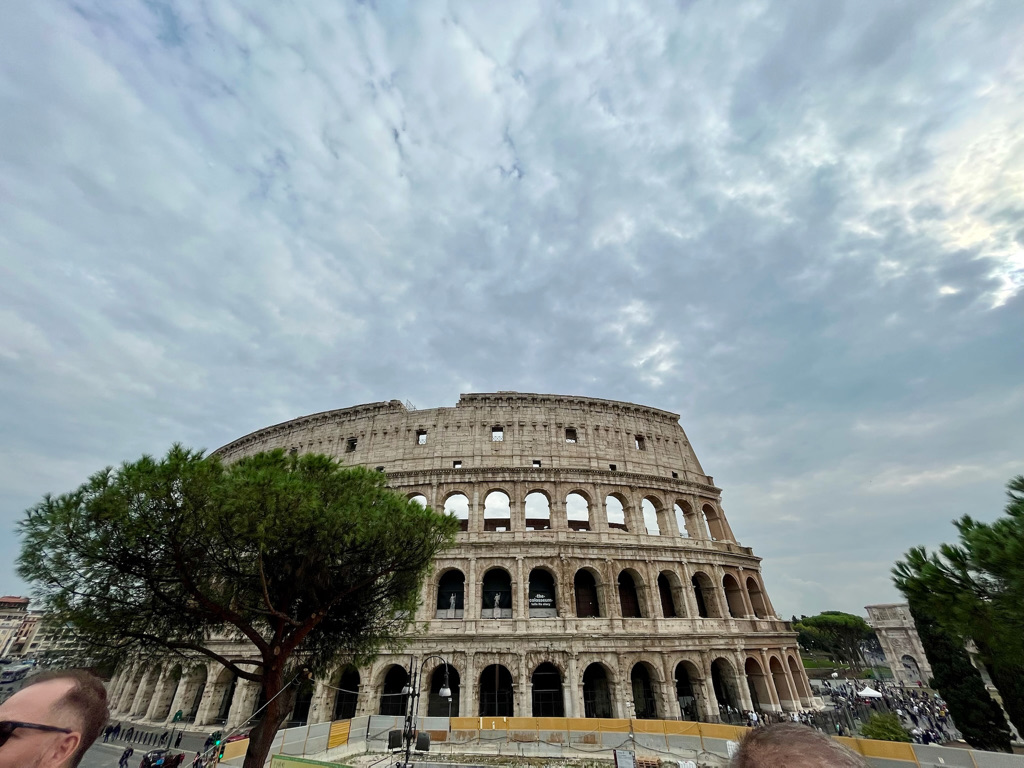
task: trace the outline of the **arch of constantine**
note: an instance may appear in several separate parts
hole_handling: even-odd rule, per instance
[[[370,667],[341,669],[298,697],[292,721],[309,722],[402,712],[409,664],[439,653],[449,661],[450,699],[439,697],[446,669],[437,661],[423,673],[419,715],[625,717],[716,721],[739,710],[798,710],[815,706],[793,634],[776,615],[761,578],[760,559],[736,541],[721,504],[721,491],[703,470],[675,414],[631,403],[580,397],[500,392],[462,395],[456,407],[413,411],[395,400],[315,414],[259,430],[216,451],[226,462],[269,449],[322,453],[386,473],[390,487],[461,520],[456,545],[444,553],[424,588],[415,626],[425,628],[400,656],[382,655]],[[110,683],[114,714],[164,723],[179,710],[195,725],[243,723],[259,705],[257,689],[213,662],[128,665]],[[224,636],[223,649],[237,653],[240,646]]]

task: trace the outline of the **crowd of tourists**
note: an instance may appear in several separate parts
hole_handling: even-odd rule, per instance
[[[880,694],[880,698],[865,699],[858,694],[865,688],[861,681],[846,682],[824,681],[822,690],[830,699],[835,709],[857,710],[866,707],[876,711],[896,714],[915,742],[923,744],[940,744],[960,738],[945,703],[938,694],[931,694],[920,688],[902,687],[892,683],[872,682],[870,686]]]

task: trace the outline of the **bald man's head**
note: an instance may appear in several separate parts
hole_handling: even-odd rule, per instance
[[[7,741],[0,748],[0,768],[74,768],[102,730],[109,717],[103,683],[97,677],[83,670],[62,670],[43,673],[29,679],[24,687],[0,705],[0,722],[24,723],[28,725],[11,728]]]

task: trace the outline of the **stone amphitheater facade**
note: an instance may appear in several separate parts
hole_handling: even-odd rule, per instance
[[[395,400],[318,413],[259,430],[216,451],[227,462],[269,449],[323,453],[386,473],[390,487],[462,519],[456,545],[442,555],[425,586],[415,634],[402,656],[381,655],[369,668],[340,670],[298,700],[292,720],[315,722],[371,714],[399,714],[410,665],[423,669],[419,716],[492,715],[694,719],[714,722],[745,710],[798,710],[817,706],[800,660],[795,635],[775,613],[762,581],[759,557],[737,542],[721,505],[721,491],[700,464],[675,413],[631,403],[583,397],[501,392],[462,395],[456,406],[415,411]],[[244,722],[257,707],[257,689],[213,663],[124,667],[111,681],[115,714],[161,722],[180,710],[197,725]],[[434,654],[447,660],[451,699],[439,697],[446,666]],[[223,650],[238,650],[227,636],[219,640]]]

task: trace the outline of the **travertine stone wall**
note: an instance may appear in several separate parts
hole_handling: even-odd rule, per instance
[[[412,411],[396,400],[315,414],[254,432],[216,451],[227,462],[268,449],[321,453],[387,473],[389,485],[441,511],[459,494],[466,496],[464,528],[426,583],[416,625],[425,627],[402,656],[383,656],[358,674],[355,715],[384,712],[397,703],[384,678],[402,676],[393,666],[422,668],[420,714],[504,714],[718,719],[736,709],[791,710],[815,706],[792,631],[775,614],[761,578],[759,558],[736,541],[721,504],[721,492],[701,466],[675,414],[635,404],[581,397],[502,392],[462,395],[456,407]],[[306,719],[329,720],[339,713],[340,671],[317,684]],[[195,722],[214,722],[225,693],[222,672],[210,665]],[[257,701],[251,686],[237,684],[227,718],[231,725],[245,720]],[[436,653],[448,661],[453,693],[451,703],[428,695],[440,686]],[[114,682],[139,692],[134,711],[144,706],[139,681],[146,671],[127,667]],[[531,573],[553,581],[553,594],[540,600],[529,592]],[[442,580],[462,577],[457,608]],[[610,520],[606,503],[612,497],[623,507],[623,521]],[[183,699],[166,686],[150,713],[160,714],[168,697]],[[576,580],[593,578],[597,615],[589,615],[589,588]],[[547,513],[527,512],[527,496],[546,500]],[[497,609],[493,602],[495,573],[506,583]],[[184,673],[179,684],[197,685],[195,673]],[[584,516],[578,499],[568,508],[571,493],[587,502]]]

